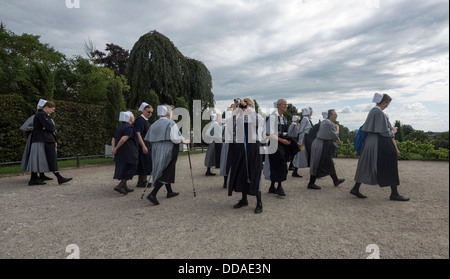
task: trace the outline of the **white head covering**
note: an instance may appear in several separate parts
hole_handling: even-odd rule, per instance
[[[217,115],[218,114],[214,113],[210,115],[210,117],[212,121],[216,121],[217,119]]]
[[[303,108],[302,111],[302,115],[305,116],[309,116],[310,114],[311,113],[309,108]]]
[[[37,110],[40,109],[44,108],[42,107],[48,102],[46,101],[48,100],[40,99],[37,105]]]
[[[372,101],[373,102],[377,104],[381,102],[383,98],[383,94],[377,93],[375,93]]]
[[[125,111],[127,112],[120,112],[119,119],[119,121],[123,122],[127,122],[131,120],[130,119],[134,116],[133,115],[130,111]]]
[[[144,102],[140,105],[139,110],[140,111],[142,112],[146,106],[149,106],[149,104],[145,102]]]
[[[322,112],[322,117],[325,119],[329,118],[328,117],[328,112]]]
[[[158,116],[165,116],[167,115],[167,111],[168,111],[167,107],[163,105],[159,105],[157,108],[157,112]]]
[[[298,120],[299,118],[299,116],[295,115],[292,117],[292,122],[294,122]]]

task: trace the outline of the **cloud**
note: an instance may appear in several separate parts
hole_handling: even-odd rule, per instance
[[[426,108],[424,105],[418,102],[408,105],[404,105],[403,108],[406,110],[411,111],[409,110],[415,111],[422,110]]]
[[[213,90],[217,104],[226,104],[236,97],[252,96],[261,106],[270,107],[273,101],[281,97],[298,107],[314,106],[321,112],[333,107],[342,113],[340,121],[348,120],[351,125],[364,121],[366,112],[374,105],[370,102],[374,92],[389,93],[393,98],[393,103],[399,104],[398,115],[405,118],[417,104],[421,104],[420,109],[440,114],[448,113],[449,41],[448,17],[449,3],[445,1],[400,0],[396,1],[350,0],[337,1],[327,0],[284,0],[220,0],[216,1],[198,0],[149,1],[81,0],[81,9],[67,9],[64,1],[43,0],[39,1],[24,0],[3,2],[0,17],[7,28],[19,35],[23,32],[41,35],[41,40],[70,57],[75,54],[84,55],[83,42],[90,38],[98,49],[103,49],[106,43],[112,42],[130,50],[139,37],[152,30],[156,30],[167,36],[185,56],[203,61],[210,71],[213,79]],[[441,130],[448,130],[448,121],[441,123]],[[435,105],[447,104],[447,109],[435,109]],[[431,114],[428,121],[433,121],[438,115]]]

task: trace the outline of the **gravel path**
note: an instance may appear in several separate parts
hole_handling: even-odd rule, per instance
[[[335,159],[338,176],[347,180],[338,187],[334,187],[330,178],[319,179],[316,184],[322,187],[320,191],[307,189],[307,169],[300,170],[304,178],[293,178],[290,174],[283,186],[288,196],[283,198],[267,193],[269,182],[263,180],[263,213],[258,215],[253,213],[257,200],[249,195],[249,206],[236,210],[232,207],[240,198],[240,193],[235,193],[229,198],[226,190],[222,188],[223,176],[205,177],[204,154],[191,155],[197,197],[193,196],[188,160],[188,156],[180,156],[177,165],[177,181],[172,187],[181,194],[173,199],[166,199],[166,191],[163,187],[158,195],[160,206],[153,206],[145,198],[141,200],[143,189],[135,189],[136,177],[128,186],[136,190],[123,197],[112,189],[118,182],[113,179],[114,165],[93,166],[61,170],[62,176],[75,178],[65,185],[60,185],[54,180],[42,186],[27,187],[28,175],[0,177],[0,258],[27,258],[61,259],[71,255],[70,244],[78,246],[80,258],[122,258],[235,259],[239,258],[254,259],[306,258],[363,259],[376,254],[369,245],[375,244],[381,258],[449,258],[449,162],[399,161],[400,183],[399,192],[411,198],[410,202],[395,202],[389,200],[390,189],[363,185],[360,191],[369,197],[363,201],[349,194],[353,181],[357,159]]]

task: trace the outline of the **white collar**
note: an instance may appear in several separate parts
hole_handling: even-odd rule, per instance
[[[145,119],[147,122],[148,120],[149,119],[145,117],[144,114],[141,114],[141,117]]]

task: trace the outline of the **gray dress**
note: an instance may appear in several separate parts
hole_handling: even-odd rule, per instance
[[[365,140],[358,162],[355,178],[355,182],[371,185],[389,186],[394,184],[398,185],[398,173],[396,153],[392,154],[396,150],[393,146],[392,139],[394,136],[391,125],[388,118],[380,108],[376,106],[370,111],[364,124],[361,129],[368,133]],[[380,174],[383,177],[380,185]],[[382,169],[384,173],[379,173]],[[390,181],[385,182],[386,178]]]
[[[216,149],[217,148],[216,143],[222,143],[222,134],[220,125],[216,122],[214,121],[210,126],[205,133],[204,138],[208,145],[207,151],[205,157],[204,163],[205,167],[212,167],[216,166],[217,168],[217,160],[220,160],[220,158],[216,158],[216,154],[218,153]]]
[[[314,176],[321,177],[328,174],[334,170],[334,163],[330,156],[324,156],[321,154],[325,151],[329,153],[335,151],[332,147],[334,144],[334,140],[338,139],[339,135],[336,130],[335,126],[329,119],[325,119],[325,120],[321,122],[319,130],[318,130],[316,139],[312,142],[311,151],[310,174]],[[319,164],[326,165],[327,169],[323,171],[319,168]],[[329,162],[324,162],[324,159],[332,160]],[[323,149],[326,148],[326,150]]]
[[[153,186],[159,179],[163,184],[174,183],[175,165],[177,158],[178,150],[178,146],[184,139],[175,122],[165,117],[162,117],[152,124],[144,139],[152,144],[152,161],[153,165],[152,176],[152,180]]]
[[[297,153],[293,160],[293,164],[295,168],[307,168],[308,166],[308,155],[307,150],[305,147],[305,136],[309,131],[312,127],[311,123],[308,117],[305,117],[301,120],[299,128],[298,143],[302,143],[303,149],[303,150]]]

